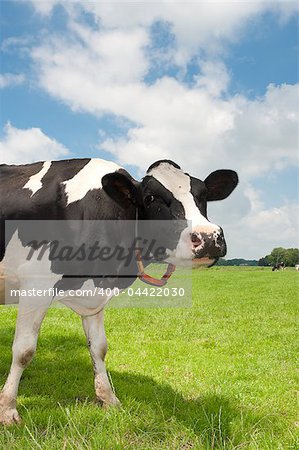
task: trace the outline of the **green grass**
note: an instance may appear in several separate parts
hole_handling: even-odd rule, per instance
[[[25,372],[21,382],[18,409],[23,418],[23,425],[0,429],[0,449],[201,449],[296,449],[296,380],[295,376],[296,336],[296,307],[299,275],[294,270],[272,273],[270,269],[215,268],[205,271],[194,272],[192,308],[136,309],[107,309],[105,321],[109,348],[107,366],[117,394],[122,403],[122,409],[103,411],[94,402],[92,367],[83,334],[80,318],[66,309],[51,308],[43,324],[37,354],[33,362]],[[16,308],[1,307],[0,312],[0,385],[4,383],[9,368],[16,313]]]

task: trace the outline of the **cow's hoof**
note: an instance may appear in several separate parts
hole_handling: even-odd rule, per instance
[[[21,422],[21,419],[16,409],[8,408],[10,409],[1,410],[0,408],[0,424],[7,426],[11,425],[18,424]]]

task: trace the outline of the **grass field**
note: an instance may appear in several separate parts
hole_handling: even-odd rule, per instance
[[[117,394],[122,403],[122,409],[103,411],[94,402],[92,365],[86,347],[80,318],[66,309],[51,308],[42,327],[37,354],[33,362],[25,372],[20,385],[19,411],[24,420],[22,425],[5,429],[0,427],[0,449],[10,449],[254,449],[296,449],[296,385],[295,370],[296,348],[296,308],[299,275],[293,269],[272,273],[270,269],[217,268],[193,273],[193,308],[136,309],[107,309],[105,321],[109,348],[106,362]],[[16,313],[16,308],[0,307],[0,386],[4,383],[9,368]]]

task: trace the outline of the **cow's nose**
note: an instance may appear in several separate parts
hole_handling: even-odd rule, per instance
[[[217,258],[225,256],[226,252],[226,245],[224,237],[223,230],[219,227],[211,224],[211,225],[203,227],[198,227],[192,230],[192,232],[190,235],[192,243],[193,251],[197,258],[208,256],[216,259]]]
[[[202,243],[202,239],[200,238],[198,233],[194,232],[192,233],[191,234],[191,240],[193,247],[194,248],[195,248],[199,247]]]

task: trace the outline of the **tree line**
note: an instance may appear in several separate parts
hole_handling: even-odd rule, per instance
[[[263,257],[259,259],[258,264],[260,266],[266,266],[270,265],[272,266],[277,263],[284,262],[285,265],[289,267],[293,267],[297,264],[299,263],[299,249],[297,248],[290,248],[286,249],[281,247],[277,247],[279,248],[274,248],[270,254]]]
[[[216,265],[221,266],[257,266],[258,264],[258,260],[248,260],[240,258],[236,258],[227,260],[223,258],[220,258],[217,263]]]
[[[221,266],[273,266],[281,262],[284,262],[285,266],[292,267],[299,263],[299,248],[291,248],[287,249],[280,247],[274,248],[270,254],[263,257],[258,260],[249,260],[240,258],[236,258],[227,260],[223,258],[220,258],[216,265]]]

